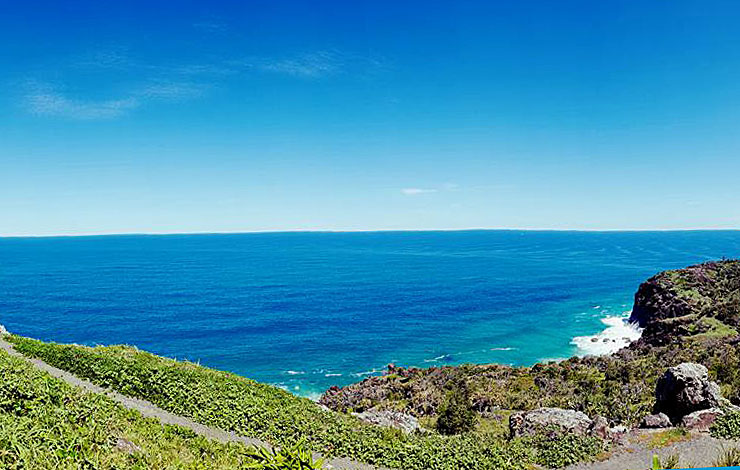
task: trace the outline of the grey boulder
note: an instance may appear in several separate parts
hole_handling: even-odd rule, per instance
[[[702,365],[694,363],[683,363],[673,367],[669,368],[658,381],[656,387],[656,411],[666,414],[674,423],[679,422],[681,417],[688,415],[696,411],[719,407],[721,399],[720,388],[716,383],[709,380],[707,368]]]
[[[395,411],[385,410],[378,411],[374,410],[369,410],[361,413],[352,413],[357,417],[363,421],[380,426],[398,429],[408,434],[418,431],[423,431],[416,417],[403,413]]]
[[[584,435],[589,434],[594,422],[585,414],[579,411],[556,408],[540,408],[535,410],[515,413],[510,416],[509,426],[512,437],[531,436],[543,432],[548,432],[554,429],[560,431]]]
[[[643,418],[640,424],[640,427],[645,428],[666,428],[673,427],[669,417],[664,413],[658,413],[656,414],[648,415]]]
[[[690,430],[701,431],[708,431],[711,426],[718,417],[725,413],[719,408],[711,408],[713,409],[708,409],[696,411],[688,415],[684,416],[681,422],[681,425]]]

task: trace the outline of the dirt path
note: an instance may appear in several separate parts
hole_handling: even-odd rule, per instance
[[[177,425],[191,430],[198,434],[210,439],[221,442],[237,442],[247,445],[251,445],[271,449],[272,447],[269,443],[253,438],[242,436],[232,432],[228,432],[222,429],[204,425],[187,418],[166,411],[147,401],[126,396],[114,391],[100,387],[86,380],[81,379],[65,371],[52,366],[38,359],[27,357],[16,351],[11,344],[0,337],[0,349],[4,350],[14,356],[22,358],[39,369],[74,386],[84,389],[91,392],[103,394],[118,402],[128,409],[136,410],[146,417],[156,418],[164,424]],[[324,461],[326,469],[345,470],[387,470],[380,468],[343,458],[335,458]],[[322,458],[317,453],[314,458]]]
[[[714,438],[705,433],[694,433],[689,440],[681,441],[665,447],[654,449],[648,448],[649,434],[660,431],[641,431],[631,437],[625,446],[617,448],[607,461],[588,463],[580,463],[569,467],[565,470],[647,470],[651,468],[653,455],[658,455],[663,461],[672,455],[679,455],[679,468],[696,467],[708,467],[713,466],[723,448],[729,448],[738,446],[738,442]]]
[[[737,442],[713,438],[707,434],[701,433],[693,434],[690,440],[680,442],[658,449],[650,449],[647,444],[650,431],[643,431],[632,436],[627,444],[616,449],[609,459],[601,462],[582,463],[571,466],[565,470],[646,470],[650,468],[653,455],[657,455],[664,459],[675,454],[680,455],[679,468],[712,466],[722,449],[737,446]],[[190,419],[166,411],[147,401],[126,396],[111,390],[102,388],[86,380],[81,379],[67,372],[52,366],[38,359],[29,358],[15,351],[12,344],[0,338],[0,348],[15,356],[22,358],[41,370],[74,386],[82,388],[91,392],[104,394],[128,408],[140,412],[143,416],[156,418],[162,423],[181,426],[189,429],[202,436],[221,442],[234,442],[268,448],[272,447],[269,443],[198,423]],[[387,470],[347,459],[337,458],[325,461],[326,469],[345,470]]]

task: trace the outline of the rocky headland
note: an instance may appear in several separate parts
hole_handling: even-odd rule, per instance
[[[740,260],[723,260],[660,273],[644,282],[637,291],[630,320],[644,329],[641,338],[611,355],[595,357],[576,357],[560,362],[541,363],[530,367],[512,367],[493,364],[434,367],[428,369],[406,368],[390,364],[383,376],[370,378],[342,388],[332,387],[319,399],[322,405],[338,411],[361,413],[389,411],[411,415],[431,427],[450,392],[462,387],[470,406],[482,422],[499,422],[510,438],[536,433],[535,428],[560,429],[564,432],[597,436],[617,442],[634,429],[679,427],[697,431],[707,431],[717,417],[734,410],[740,399]]]

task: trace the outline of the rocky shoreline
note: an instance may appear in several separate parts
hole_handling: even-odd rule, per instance
[[[532,434],[536,428],[558,428],[568,433],[592,435],[617,442],[631,429],[680,427],[705,433],[716,418],[729,411],[735,411],[740,403],[740,334],[740,260],[723,260],[660,273],[644,282],[637,290],[630,320],[643,329],[642,337],[608,356],[575,358],[556,363],[547,363],[521,368],[493,364],[434,367],[427,369],[405,368],[390,364],[382,377],[371,377],[347,387],[331,387],[320,399],[321,404],[333,410],[375,414],[385,411],[404,414],[415,419],[433,419],[452,383],[461,384],[469,391],[470,405],[481,419],[509,420],[509,437]]]

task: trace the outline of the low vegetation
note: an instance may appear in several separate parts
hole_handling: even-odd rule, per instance
[[[535,463],[558,466],[562,463],[591,458],[601,451],[603,445],[594,446],[592,440],[563,436],[550,441],[528,439],[502,440],[499,436],[468,432],[453,436],[445,436],[435,433],[405,435],[399,431],[366,424],[351,416],[325,411],[309,400],[293,396],[285,391],[232,374],[202,367],[195,364],[171,360],[123,346],[89,348],[83,346],[46,343],[16,336],[8,336],[18,350],[27,356],[38,357],[51,364],[105,387],[109,387],[127,395],[149,400],[162,408],[205,424],[214,426],[246,436],[259,438],[281,447],[302,444],[308,449],[328,457],[339,456],[392,468],[415,469],[524,469]]]
[[[555,407],[579,410],[590,416],[605,416],[611,424],[637,425],[641,419],[652,411],[656,382],[666,369],[682,362],[697,362],[708,367],[712,379],[721,384],[723,396],[740,405],[740,306],[740,261],[724,261],[699,265],[689,268],[661,273],[647,282],[643,301],[664,317],[654,318],[639,341],[611,356],[574,358],[563,361],[540,364],[530,367],[511,367],[499,365],[469,365],[425,369],[393,367],[393,374],[368,379],[325,395],[321,402],[332,409],[362,411],[373,408],[399,409],[419,417],[434,416],[445,398],[445,383],[464,382],[470,393],[471,406],[482,416],[501,410],[529,410],[541,407]]]
[[[731,447],[722,449],[718,458],[713,464],[713,466],[718,467],[735,467],[740,466],[740,448],[735,447]]]
[[[653,456],[651,470],[663,470],[674,469],[679,468],[679,463],[680,459],[677,454],[673,454],[662,459],[658,455]]]
[[[718,438],[733,439],[740,439],[740,412],[731,412],[717,418],[710,429],[711,435]]]
[[[248,468],[258,470],[318,469],[311,456],[301,449],[288,449],[278,452],[267,453],[239,444],[223,444],[211,441],[184,428],[160,424],[157,420],[143,418],[139,413],[125,409],[104,395],[85,392],[38,370],[23,360],[0,350],[0,441],[0,468],[11,470],[28,470],[95,469],[99,470],[204,469],[236,470]]]
[[[690,433],[684,428],[678,427],[680,428],[673,428],[647,435],[649,439],[647,444],[649,448],[654,449],[665,447],[676,443],[690,439]]]

